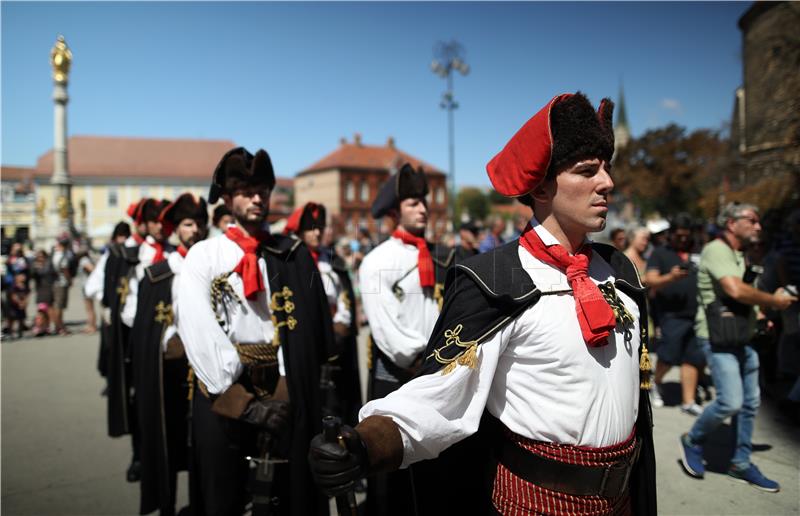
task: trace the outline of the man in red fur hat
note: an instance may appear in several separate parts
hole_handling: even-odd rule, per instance
[[[559,94],[521,128],[486,168],[496,191],[531,206],[534,214],[519,239],[459,263],[447,280],[444,307],[430,338],[419,376],[385,398],[368,403],[360,412],[361,422],[354,428],[341,428],[341,447],[327,443],[319,436],[312,441],[309,459],[320,487],[332,494],[348,488],[363,474],[412,466],[419,512],[430,514],[656,514],[656,493],[648,377],[646,296],[632,264],[617,249],[587,240],[587,235],[605,228],[609,194],[614,185],[609,172],[613,152],[612,103],[603,99],[597,112],[583,94]]]

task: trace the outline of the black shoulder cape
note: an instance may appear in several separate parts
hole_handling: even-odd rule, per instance
[[[163,333],[173,320],[172,294],[171,290],[174,274],[166,260],[148,267],[139,286],[137,312],[130,336],[133,379],[140,436],[140,458],[142,466],[140,485],[140,514],[147,514],[158,509],[162,515],[173,513],[175,503],[174,476],[178,471],[187,469],[188,414],[189,409],[187,375],[188,363],[185,355],[165,360],[162,345]]]
[[[542,294],[522,267],[518,253],[519,242],[515,240],[488,252],[467,259],[452,268],[447,277],[444,305],[425,352],[426,358],[419,374],[434,374],[465,357],[467,350],[458,345],[458,341],[475,341],[480,345],[538,301]],[[491,416],[486,413],[476,434],[444,451],[437,459],[419,462],[412,467],[419,514],[467,514],[492,513],[490,498],[495,461],[492,450],[497,440],[487,421]],[[631,493],[634,515],[656,515],[655,457],[652,436],[652,415],[647,390],[641,390],[636,431],[642,442],[640,458],[631,475]],[[647,297],[633,265],[621,252],[606,244],[593,244],[593,249],[610,264],[615,273],[615,287],[630,296],[640,306],[640,327],[647,328]],[[460,338],[447,340],[444,332],[456,332]]]
[[[129,247],[119,244],[112,244],[109,249],[109,256],[106,263],[102,304],[110,310],[109,326],[106,333],[107,349],[106,375],[107,381],[108,433],[110,437],[118,437],[130,433],[132,404],[128,341],[128,328],[122,324],[120,316],[128,290],[129,277],[138,261],[138,247]]]
[[[335,349],[330,312],[318,269],[307,248],[297,239],[272,234],[257,251],[266,260],[271,296],[271,310],[277,321],[276,328],[282,346],[292,413],[292,428],[288,443],[289,479],[276,479],[275,489],[290,495],[279,497],[291,504],[288,513],[298,516],[317,513],[327,508],[327,499],[320,494],[313,480],[307,460],[308,444],[313,436],[321,432],[322,406],[320,388],[320,368]]]

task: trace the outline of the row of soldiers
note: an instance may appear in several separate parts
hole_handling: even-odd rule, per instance
[[[133,451],[127,480],[141,482],[140,513],[174,514],[178,471],[189,469],[190,508],[194,514],[239,514],[254,498],[272,513],[310,514],[326,510],[327,500],[313,485],[306,458],[309,440],[320,430],[322,416],[333,415],[354,426],[362,403],[358,368],[356,300],[351,276],[342,258],[320,244],[326,224],[326,206],[311,202],[292,212],[281,235],[269,234],[266,223],[275,176],[268,154],[237,148],[225,153],[214,172],[208,202],[222,200],[234,219],[222,235],[208,239],[208,203],[188,192],[173,201],[145,198],[127,209],[136,231],[128,238],[110,243],[89,283],[102,285],[102,303],[106,309],[99,366],[107,380],[108,432],[112,438],[130,434]],[[391,216],[398,222],[393,237],[369,254],[360,268],[365,311],[375,331],[370,346],[369,397],[382,397],[413,376],[441,305],[445,271],[454,261],[454,250],[428,244],[424,237],[427,224],[425,173],[406,165],[383,186],[372,210],[376,218]],[[385,502],[387,493],[384,483],[379,495]],[[167,242],[174,233],[178,246]]]
[[[105,339],[110,435],[132,434],[134,457],[141,467],[141,512],[174,513],[177,471],[188,467],[190,510],[197,515],[274,514],[328,514],[329,496],[335,496],[340,513],[356,514],[353,490],[367,477],[367,514],[538,513],[655,514],[655,470],[648,388],[646,296],[631,262],[611,247],[590,243],[585,235],[604,228],[613,148],[612,103],[605,99],[596,111],[581,93],[557,95],[519,130],[486,168],[495,189],[530,206],[534,215],[520,238],[487,253],[470,257],[426,241],[428,187],[424,172],[406,164],[382,186],[371,210],[374,218],[392,217],[397,230],[365,257],[358,271],[362,306],[370,327],[368,404],[362,407],[357,363],[355,301],[351,280],[340,260],[319,245],[326,207],[310,202],[293,212],[282,236],[268,232],[266,224],[275,177],[268,153],[235,148],[224,155],[213,173],[208,203],[224,202],[234,219],[223,235],[204,240],[207,203],[187,193],[170,203],[148,199],[129,210],[139,232],[126,243],[112,246],[104,262],[104,303],[110,311]],[[181,245],[173,250],[164,240],[174,230]]]

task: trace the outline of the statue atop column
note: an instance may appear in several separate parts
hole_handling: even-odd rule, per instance
[[[56,42],[50,52],[50,59],[53,70],[53,78],[56,83],[66,84],[68,81],[69,71],[72,59],[72,53],[67,45],[63,35],[59,35]]]

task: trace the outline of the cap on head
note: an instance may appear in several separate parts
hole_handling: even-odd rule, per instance
[[[214,172],[208,198],[209,203],[216,203],[222,194],[229,194],[242,187],[257,186],[265,186],[272,190],[275,184],[275,177],[270,158],[266,151],[259,149],[254,156],[241,146],[227,152],[221,159]]]
[[[487,172],[494,188],[504,196],[519,197],[532,192],[548,175],[552,175],[562,167],[575,160],[585,158],[599,158],[610,162],[614,149],[614,138],[612,120],[614,103],[604,98],[596,111],[584,94],[578,92],[574,94],[562,94],[555,97],[520,128],[501,151],[487,165]]]
[[[131,218],[134,223],[138,225],[142,222],[141,215],[142,209],[144,205],[148,198],[141,198],[138,202],[130,204],[126,210],[126,214]]]
[[[283,230],[283,234],[298,233],[318,228],[322,230],[326,227],[326,210],[324,205],[312,202],[308,202],[303,206],[298,208],[291,214]]]
[[[209,219],[207,205],[206,201],[201,197],[197,197],[191,192],[182,193],[175,201],[164,206],[160,214],[160,219],[164,227],[164,232],[169,235],[181,221],[185,219],[194,219],[200,227],[206,227]]]
[[[137,213],[136,223],[139,224],[143,222],[151,222],[158,221],[162,210],[170,203],[167,199],[161,200],[150,198],[149,199],[145,199]]]
[[[424,199],[428,192],[428,187],[426,175],[421,167],[416,172],[411,165],[406,162],[396,174],[390,177],[386,183],[384,183],[378,193],[371,209],[372,218],[378,219],[386,215],[390,210],[398,208],[401,201],[410,198],[415,198]]]

